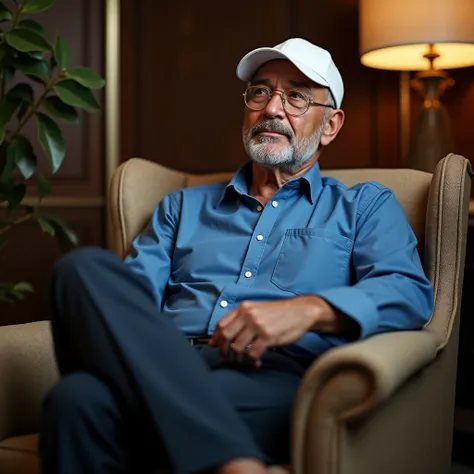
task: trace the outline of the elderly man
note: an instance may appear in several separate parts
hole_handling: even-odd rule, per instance
[[[318,163],[322,150],[336,138],[343,124],[343,82],[329,52],[297,37],[271,48],[261,48],[248,53],[238,65],[237,76],[246,82],[243,143],[250,159],[229,182],[189,188],[168,195],[159,203],[146,230],[136,238],[124,263],[105,250],[80,249],[64,257],[57,266],[52,285],[52,326],[57,360],[62,376],[45,401],[40,440],[41,463],[44,474],[146,473],[163,464],[176,473],[257,474],[267,472],[267,464],[288,462],[289,432],[293,400],[305,370],[314,359],[330,348],[386,331],[420,328],[431,316],[433,301],[432,289],[419,261],[416,239],[393,193],[378,183],[365,183],[349,188],[334,179],[321,177]]]

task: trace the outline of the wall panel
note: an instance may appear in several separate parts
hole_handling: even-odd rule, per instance
[[[235,68],[242,55],[254,47],[273,45],[291,36],[301,36],[331,50],[344,78],[346,89],[345,101],[346,123],[339,137],[323,154],[322,167],[345,167],[378,166],[385,163],[395,166],[399,163],[398,110],[398,75],[365,68],[359,63],[357,48],[357,2],[345,0],[319,1],[309,0],[273,2],[271,6],[250,2],[219,3],[210,1],[196,2],[180,0],[158,4],[152,0],[129,1],[123,2],[122,39],[122,123],[121,160],[138,155],[178,169],[200,173],[221,170],[233,170],[246,159],[241,142],[242,97],[243,85],[235,76]],[[207,100],[209,87],[220,87],[222,92],[213,105]]]
[[[17,227],[8,234],[8,243],[0,252],[0,281],[28,281],[35,287],[35,293],[20,303],[10,306],[0,305],[0,325],[27,322],[37,320],[44,320],[49,318],[48,296],[48,289],[52,270],[54,263],[61,255],[56,240],[41,231],[38,225],[34,222],[29,222]],[[104,225],[104,214],[102,208],[72,207],[63,207],[59,208],[45,208],[44,212],[56,214],[63,218],[78,235],[81,245],[103,245]]]

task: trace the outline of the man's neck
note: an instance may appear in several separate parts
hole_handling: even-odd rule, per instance
[[[249,195],[258,200],[264,207],[273,196],[286,182],[303,175],[316,163],[317,157],[309,161],[299,170],[295,173],[289,173],[277,168],[272,169],[263,167],[253,161],[252,172],[252,181],[249,190]]]

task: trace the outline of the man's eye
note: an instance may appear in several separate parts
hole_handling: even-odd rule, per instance
[[[289,98],[303,100],[307,99],[306,98],[304,94],[298,91],[290,91],[288,95],[289,95]]]

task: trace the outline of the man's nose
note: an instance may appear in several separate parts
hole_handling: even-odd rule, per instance
[[[273,117],[284,118],[285,112],[283,105],[282,96],[279,91],[274,91],[265,109],[265,114],[269,117]]]

